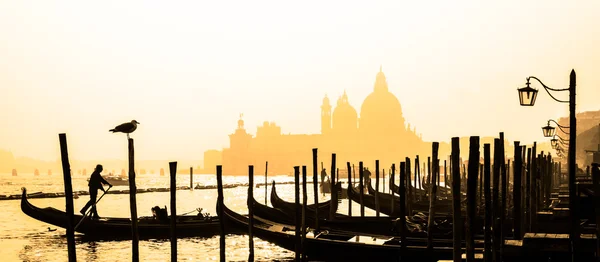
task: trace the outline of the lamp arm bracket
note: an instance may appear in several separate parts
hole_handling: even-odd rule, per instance
[[[528,83],[531,80],[529,79],[534,79],[538,81],[544,88],[545,91],[556,101],[562,103],[567,103],[570,101],[566,100],[562,100],[558,99],[551,94],[550,91],[568,91],[569,89],[570,88],[561,89],[557,89],[551,88],[545,85],[541,80],[534,76],[531,76],[527,78]]]

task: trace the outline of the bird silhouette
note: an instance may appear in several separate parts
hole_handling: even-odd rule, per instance
[[[133,132],[137,129],[137,125],[140,124],[140,123],[135,120],[131,120],[133,121],[121,124],[110,130],[108,131],[113,133],[118,132],[126,133],[127,135],[128,140],[129,138],[129,134]]]
[[[48,229],[50,232],[53,232],[57,230],[58,229],[51,229],[49,226]]]

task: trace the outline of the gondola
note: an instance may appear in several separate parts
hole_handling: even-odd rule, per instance
[[[131,222],[130,218],[102,218],[98,220],[92,220],[87,218],[75,231],[84,234],[84,238],[103,239],[124,239],[131,238]],[[209,237],[219,234],[219,221],[218,217],[210,216],[177,216],[177,226],[176,231],[178,237],[198,236]],[[37,220],[59,227],[67,228],[66,212],[58,210],[52,207],[40,208],[33,205],[27,199],[27,190],[22,187],[21,209],[25,214]],[[138,220],[138,230],[140,239],[156,238],[170,238],[170,224],[169,217],[163,220],[152,217],[140,217]],[[84,216],[78,214],[74,214],[74,220],[75,226]]]
[[[319,214],[319,227],[326,230],[333,231],[340,230],[369,235],[399,235],[399,225],[397,219],[383,216],[379,217],[370,216],[364,217],[352,217],[347,215],[336,213],[334,219],[330,219],[327,212],[324,218]],[[277,223],[290,224],[295,224],[295,219],[293,210],[285,210],[266,206],[253,199],[253,210],[256,215]],[[410,236],[419,237],[426,237],[426,231],[425,231],[427,220],[423,213],[407,217],[407,228]],[[442,219],[437,221],[434,235],[439,238],[448,238],[451,234],[451,223]],[[308,211],[306,217],[306,223],[309,227],[316,228],[315,213]],[[272,187],[272,197],[279,198],[274,187]],[[294,203],[286,203],[293,208]]]
[[[293,216],[295,213],[295,203],[291,203],[284,200],[279,197],[276,191],[275,183],[273,180],[271,193],[270,198],[271,203],[273,207],[283,210],[285,212],[289,213]],[[332,200],[328,200],[318,204],[319,218],[328,218],[331,206]],[[310,204],[312,205],[307,205],[307,208],[309,216],[315,217],[315,204]],[[337,212],[338,203],[337,201],[334,201],[334,208]],[[337,190],[341,189],[341,184],[337,183]]]
[[[399,209],[400,197],[385,193],[381,192],[378,192],[379,202],[380,207],[380,212],[393,217],[399,217]],[[365,206],[375,210],[375,194],[376,190],[372,186],[371,182],[367,180],[367,187],[369,195],[363,195],[363,201],[365,204]],[[441,214],[451,214],[452,210],[452,204],[451,200],[445,199],[438,199],[436,202],[436,213]],[[416,201],[412,202],[412,208],[413,212],[428,212],[429,206],[429,201],[428,200],[424,201]],[[361,193],[358,191],[353,191],[359,194]],[[393,203],[391,202],[393,197]]]
[[[310,232],[306,235],[305,242],[305,254],[311,260],[342,261],[398,261],[399,258],[408,259],[413,259],[421,261],[437,261],[441,259],[452,259],[452,247],[435,247],[429,250],[424,246],[414,246],[400,247],[400,243],[399,238],[386,236],[377,237],[360,235],[342,232],[328,232],[324,231],[317,234]],[[296,242],[295,233],[295,227],[276,223],[254,215],[254,220],[253,235],[270,242],[288,250],[294,251]],[[224,221],[239,230],[247,230],[248,226],[248,218],[231,210],[224,204],[222,208]]]

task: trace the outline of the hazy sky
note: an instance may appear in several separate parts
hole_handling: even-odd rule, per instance
[[[524,86],[526,76],[535,75],[554,88],[567,88],[569,72],[574,68],[578,77],[578,111],[600,109],[598,102],[600,78],[597,67],[600,61],[600,1],[195,1],[19,1],[1,0],[0,5],[0,121],[0,148],[11,150],[14,154],[52,160],[58,158],[58,133],[67,132],[71,158],[79,159],[126,158],[126,137],[121,134],[112,134],[107,131],[117,124],[135,119],[141,123],[135,134],[136,158],[175,160],[201,159],[204,150],[229,146],[228,135],[234,131],[239,113],[243,113],[247,128],[252,134],[263,121],[275,121],[285,133],[318,133],[320,129],[320,104],[325,93],[335,99],[346,90],[352,105],[359,111],[363,99],[371,92],[380,64],[387,77],[389,88],[400,100],[405,119],[428,141],[450,141],[450,137],[476,135],[489,136],[503,130],[509,140],[543,141],[540,128],[547,119],[567,114],[568,107],[554,102],[541,90],[535,108],[519,107],[516,88]]]

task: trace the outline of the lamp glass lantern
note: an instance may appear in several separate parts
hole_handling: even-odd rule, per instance
[[[553,127],[549,125],[542,127],[542,129],[544,137],[553,137],[555,132],[555,127]]]
[[[551,143],[552,149],[557,149],[558,147],[558,139],[554,138],[552,140],[551,138]]]
[[[538,90],[530,87],[530,85],[529,80],[526,85],[526,87],[520,88],[518,89],[520,104],[522,106],[533,106],[537,97]]]

